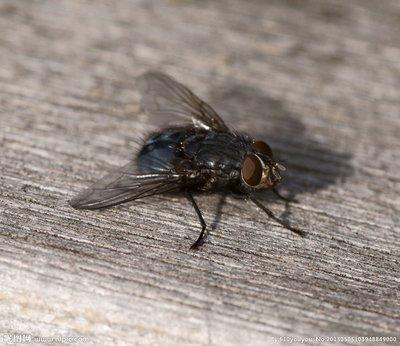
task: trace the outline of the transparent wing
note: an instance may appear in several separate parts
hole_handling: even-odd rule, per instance
[[[83,191],[70,201],[70,205],[77,209],[99,209],[113,206],[140,198],[175,190],[181,187],[181,175],[171,173],[149,174],[133,174],[133,163],[128,164],[102,178],[89,188]]]
[[[148,113],[159,118],[168,119],[176,119],[178,116],[184,119],[193,121],[194,126],[201,127],[219,132],[228,132],[228,128],[218,114],[206,103],[200,99],[185,86],[166,75],[158,72],[147,72],[138,78],[136,85],[142,95],[142,105]]]

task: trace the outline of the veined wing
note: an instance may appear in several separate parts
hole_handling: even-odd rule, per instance
[[[113,206],[140,198],[171,191],[176,190],[181,186],[181,176],[175,173],[143,174],[134,174],[132,168],[132,163],[130,163],[109,174],[98,181],[94,185],[83,191],[70,201],[70,205],[77,209],[99,209]]]
[[[228,127],[216,112],[206,103],[200,99],[186,87],[165,74],[157,72],[147,72],[139,77],[136,84],[142,95],[142,104],[146,111],[150,114],[164,118],[173,118],[180,117],[192,120],[195,126],[220,132],[225,132],[229,131]]]

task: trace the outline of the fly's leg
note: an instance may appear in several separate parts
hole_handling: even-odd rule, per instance
[[[188,198],[192,204],[197,214],[202,227],[201,233],[195,243],[193,243],[190,249],[194,250],[196,249],[203,244],[204,240],[203,238],[206,228],[206,224],[203,217],[201,212],[198,206],[193,197],[192,193],[189,191],[187,191],[187,194]]]
[[[305,237],[307,233],[299,229],[292,227],[274,215],[273,212],[266,207],[254,197],[250,196],[250,200],[266,213],[268,216],[277,222],[285,228],[303,237]]]
[[[297,203],[299,202],[295,199],[291,199],[284,196],[280,194],[280,192],[274,187],[273,186],[272,190],[275,195],[282,200],[288,203],[290,202]]]

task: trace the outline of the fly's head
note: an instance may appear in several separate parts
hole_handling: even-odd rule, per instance
[[[252,151],[247,154],[242,161],[241,174],[241,180],[247,189],[253,189],[270,188],[276,186],[282,180],[281,172],[285,171],[285,167],[273,159],[273,154],[271,149],[267,143],[260,141],[254,141],[251,145]]]

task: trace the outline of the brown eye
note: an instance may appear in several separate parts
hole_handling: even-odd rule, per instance
[[[266,143],[262,141],[255,141],[252,145],[252,147],[256,152],[267,155],[272,158],[273,154],[271,149],[269,145]]]
[[[260,184],[261,182],[263,171],[263,167],[262,163],[259,158],[255,155],[247,155],[244,160],[242,166],[242,177],[246,184],[250,185],[251,186],[256,186]]]

